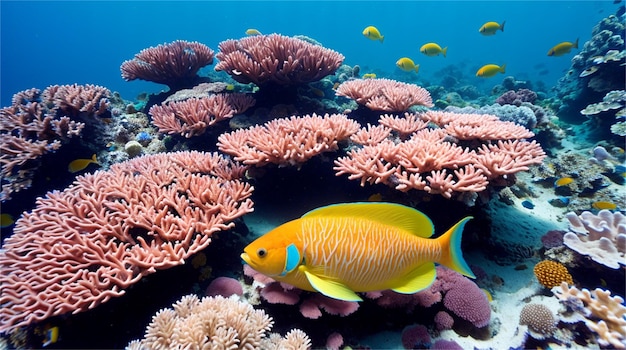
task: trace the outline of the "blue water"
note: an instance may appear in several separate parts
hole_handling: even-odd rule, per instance
[[[436,83],[444,68],[457,68],[472,85],[488,88],[499,83],[504,75],[486,81],[474,76],[477,69],[486,63],[507,64],[507,74],[522,80],[543,81],[548,87],[553,86],[569,67],[574,53],[560,57],[547,57],[547,52],[555,44],[580,38],[581,45],[590,38],[593,26],[601,19],[614,12],[616,5],[611,1],[415,1],[393,2],[359,1],[298,1],[154,2],[144,1],[122,2],[53,2],[1,1],[1,106],[9,106],[12,93],[32,87],[42,88],[55,84],[88,83],[102,85],[121,93],[124,98],[131,100],[141,92],[160,92],[165,86],[141,81],[126,82],[121,78],[119,68],[122,63],[144,48],[179,39],[199,41],[216,50],[220,41],[243,37],[246,29],[255,28],[265,34],[275,32],[287,35],[303,34],[311,37],[346,56],[345,64],[362,66],[362,73],[370,72],[400,80],[409,76],[394,66],[398,58],[408,56],[421,65],[418,77],[425,82]],[[419,47],[426,42],[436,42],[448,47],[448,57],[427,57],[419,53]],[[477,30],[485,21],[506,21],[505,31],[489,37],[481,36]],[[377,26],[385,37],[384,44],[364,38],[360,32],[368,25]]]

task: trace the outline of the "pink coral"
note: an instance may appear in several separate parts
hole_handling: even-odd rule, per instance
[[[503,122],[493,115],[473,115],[431,111],[422,114],[418,120],[416,115],[406,114],[404,119],[387,116],[381,117],[379,122],[398,131],[404,141],[396,142],[390,139],[379,139],[380,133],[373,134],[374,127],[359,131],[352,140],[365,145],[361,148],[354,148],[349,151],[347,156],[338,158],[335,162],[336,175],[348,174],[350,179],[360,179],[362,187],[365,183],[383,183],[402,191],[416,189],[450,198],[456,193],[467,192],[479,192],[485,190],[490,181],[521,171],[527,170],[530,165],[541,163],[545,155],[540,145],[534,141],[530,142],[522,138],[531,137],[533,133],[521,126],[508,122]],[[425,121],[435,124],[440,128],[426,128]]]
[[[418,325],[412,325],[404,328],[401,334],[401,339],[404,349],[426,349],[430,348],[431,344],[431,338],[426,327],[423,325],[416,324]]]
[[[149,113],[152,117],[153,124],[158,127],[160,132],[171,134],[180,134],[187,138],[200,135],[205,132],[207,127],[221,121],[232,117],[236,114],[242,113],[255,104],[255,98],[244,94],[235,93],[231,94],[218,94],[207,97],[197,99],[193,98],[181,101],[175,101],[160,105],[155,105],[150,108]]]
[[[45,198],[38,198],[36,209],[23,215],[16,223],[13,236],[7,238],[0,256],[0,333],[63,313],[84,311],[123,294],[125,289],[145,275],[183,263],[186,258],[209,245],[213,233],[231,228],[233,220],[252,211],[251,186],[237,179],[243,175],[243,169],[216,154],[196,152],[180,152],[151,155],[112,165],[109,170],[77,177],[73,185],[62,191],[49,192]]]
[[[252,83],[261,86],[271,83],[281,85],[301,84],[320,80],[324,77],[335,72],[343,62],[344,56],[335,51],[308,42],[303,40],[277,34],[251,36],[237,40],[227,40],[219,43],[219,51],[216,56],[219,61],[215,68],[216,71],[224,71],[237,81],[243,83]]]
[[[243,289],[241,283],[237,279],[226,277],[221,276],[216,278],[210,283],[205,292],[205,296],[210,296],[208,297],[219,295],[226,297],[233,295],[241,296],[243,293]]]
[[[51,110],[62,115],[73,117],[84,116],[109,116],[108,111],[110,105],[108,99],[111,95],[110,90],[101,86],[89,84],[83,85],[73,84],[71,85],[53,85],[48,87],[42,92],[41,97],[42,102]]]
[[[451,329],[454,324],[454,320],[450,314],[445,311],[439,311],[435,316],[434,320],[437,328],[439,330],[444,330]]]
[[[167,43],[141,50],[133,59],[123,62],[120,68],[121,72],[122,78],[127,81],[138,79],[150,81],[162,84],[168,85],[172,91],[184,86],[193,86],[197,76],[197,72],[203,67],[212,63],[214,54],[213,50],[201,43],[178,40],[171,43]]]
[[[427,90],[416,85],[404,83],[388,79],[356,79],[344,82],[336,89],[336,95],[346,97],[355,100],[358,104],[363,105],[373,110],[384,111],[393,111],[398,112],[407,111],[411,106],[420,105],[428,107],[433,107],[431,95]]]
[[[334,151],[338,149],[338,142],[347,139],[358,130],[360,126],[356,121],[352,120],[341,114],[319,116],[314,114],[300,117],[283,118],[271,120],[262,126],[256,126],[223,134],[219,136],[217,145],[222,152],[232,155],[234,159],[247,165],[261,166],[270,163],[276,164],[280,166],[291,165],[297,165],[323,152]]]

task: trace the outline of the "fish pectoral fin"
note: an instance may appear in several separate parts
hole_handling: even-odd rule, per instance
[[[436,271],[434,263],[430,262],[421,265],[409,273],[403,280],[405,283],[398,287],[392,289],[393,291],[404,294],[412,294],[418,292],[427,288],[433,283],[436,277]]]
[[[304,272],[306,277],[313,288],[322,294],[331,298],[347,301],[362,301],[362,299],[353,291],[345,285],[341,283],[322,278],[310,272],[305,270]]]

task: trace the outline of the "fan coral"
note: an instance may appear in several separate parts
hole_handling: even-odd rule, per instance
[[[317,81],[337,70],[344,60],[344,56],[337,52],[303,40],[277,34],[252,36],[236,40],[227,40],[219,43],[219,51],[215,57],[220,61],[215,67],[215,71],[225,71],[235,80],[243,84],[252,83],[261,86],[271,83],[281,85],[302,84]]]
[[[197,78],[197,72],[203,67],[212,63],[214,52],[207,46],[198,42],[191,42],[178,40],[171,43],[167,43],[153,47],[147,48],[142,50],[131,60],[124,61],[120,67],[122,78],[127,81],[138,79],[149,81],[167,85],[172,92],[182,87],[193,86]]]
[[[588,256],[594,261],[610,268],[617,269],[621,266],[626,265],[625,252],[626,254],[626,217],[619,212],[613,213],[608,210],[602,210],[596,215],[587,211],[584,212],[579,216],[572,212],[566,214],[566,217],[570,223],[569,228],[571,230],[564,235],[564,244],[571,249],[583,255]]]
[[[404,83],[388,79],[357,79],[344,82],[336,89],[336,96],[343,96],[355,100],[358,104],[363,105],[373,110],[383,111],[392,112],[390,111],[400,112],[407,111],[411,106],[420,105],[428,107],[433,107],[432,99],[429,92],[425,89],[416,85]]]
[[[233,220],[253,210],[250,198],[253,187],[237,179],[243,175],[243,168],[216,154],[196,152],[179,152],[151,155],[112,165],[109,170],[77,177],[73,185],[62,191],[49,192],[45,198],[38,198],[36,209],[23,215],[16,223],[13,236],[7,238],[0,254],[0,333],[63,313],[84,311],[123,294],[125,289],[148,274],[184,263],[185,259],[209,245],[213,233],[233,227]]]
[[[309,349],[311,345],[308,337],[303,331],[296,329],[291,330],[284,338],[276,335],[267,336],[273,325],[273,319],[262,310],[255,310],[251,305],[239,301],[237,297],[225,298],[221,296],[199,298],[195,295],[186,295],[172,305],[172,308],[162,309],[153,316],[143,339],[131,341],[127,346],[129,350],[152,349],[285,349],[303,350]]]
[[[547,288],[551,288],[560,285],[563,281],[570,285],[573,285],[573,280],[566,267],[562,264],[558,262],[547,260],[543,260],[535,265],[534,269],[534,273],[538,280],[543,286]]]

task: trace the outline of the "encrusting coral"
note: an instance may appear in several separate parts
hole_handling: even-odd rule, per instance
[[[573,285],[573,280],[566,267],[562,264],[558,262],[547,260],[543,260],[535,265],[534,269],[534,273],[538,280],[544,287],[548,288],[552,288],[559,285],[563,282],[565,282],[569,285]]]
[[[309,349],[311,345],[309,337],[302,331],[298,329],[291,330],[284,338],[274,333],[267,335],[273,325],[273,319],[262,310],[256,310],[249,304],[239,301],[237,296],[226,298],[220,296],[199,298],[195,295],[186,295],[173,304],[172,308],[162,309],[152,317],[152,322],[148,325],[143,339],[131,341],[125,349],[131,350],[148,349],[154,350],[167,349],[283,349],[303,350]]]

